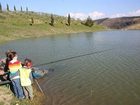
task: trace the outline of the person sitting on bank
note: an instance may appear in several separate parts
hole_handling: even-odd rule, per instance
[[[24,96],[22,87],[20,82],[19,69],[22,68],[21,62],[18,60],[16,59],[18,58],[17,53],[13,51],[12,53],[11,51],[9,55],[8,55],[10,59],[10,61],[8,65],[10,73],[9,76],[10,80],[11,80],[14,91],[15,96],[20,99],[24,99]]]
[[[7,75],[5,79],[6,72],[5,74],[3,66],[0,66],[0,81],[8,80],[7,79]]]
[[[10,53],[15,51],[11,50],[7,50],[5,53],[5,55],[6,57],[2,59],[0,59],[0,63],[2,67],[3,66],[5,72],[8,72],[9,69],[8,66],[11,59],[10,60],[9,55],[12,54]]]
[[[26,99],[28,99],[32,100],[33,99],[33,95],[32,82],[32,75],[31,71],[32,65],[32,61],[29,59],[25,59],[23,67],[20,69],[20,77],[21,85],[23,88],[24,94]]]
[[[0,75],[4,75],[4,73],[5,73],[3,68],[0,66]]]
[[[14,51],[12,50],[7,50],[5,53],[6,57],[2,59],[0,59],[0,64],[3,69],[2,69],[4,73],[3,78],[3,80],[10,80],[9,77],[9,66],[8,68],[10,60],[9,55],[12,54],[10,53]]]

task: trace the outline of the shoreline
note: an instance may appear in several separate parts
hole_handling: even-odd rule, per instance
[[[96,32],[111,31],[119,31],[117,30],[124,31],[129,31],[138,30],[139,32],[140,29],[129,29],[125,30],[119,29],[112,29],[104,28],[106,29],[102,29],[91,31],[78,31],[68,32],[54,33],[48,33],[46,32],[45,34],[41,34],[35,35],[37,34],[34,35],[32,34],[28,36],[24,35],[26,36],[22,35],[24,36],[20,37],[21,36],[17,37],[10,38],[8,37],[4,37],[3,39],[3,35],[0,34],[0,44],[4,44],[8,42],[13,41],[25,39],[36,38],[46,37],[49,36],[57,35],[66,34],[64,35],[72,34],[81,33]]]
[[[31,35],[26,35],[28,36],[24,35],[22,37],[20,36],[15,36],[17,37],[13,36],[12,38],[10,37],[6,37],[0,34],[0,44],[2,44],[12,41],[25,39],[34,38],[38,38],[50,36],[55,35],[67,34],[65,35],[70,34],[82,33],[85,32],[83,33],[94,32],[99,32],[106,31],[110,31],[110,29],[98,29],[100,30],[89,31],[91,30],[85,31],[78,31],[68,32],[54,33],[50,33],[46,32],[45,34],[42,33],[41,35],[41,33],[37,35],[32,33]]]

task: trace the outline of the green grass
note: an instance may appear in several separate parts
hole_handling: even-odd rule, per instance
[[[79,20],[75,21],[77,20],[72,19],[71,22],[71,26],[68,26],[66,25],[67,21],[67,17],[65,17],[54,15],[54,26],[51,26],[49,25],[50,21],[50,14],[42,14],[31,12],[28,13],[24,12],[4,12],[0,13],[0,42],[3,42],[11,40],[26,38],[33,37],[37,37],[46,36],[52,34],[70,33],[83,32],[90,32],[102,30],[106,29],[103,26],[95,25],[91,27],[85,26],[81,24]],[[31,20],[32,17],[34,19],[34,23],[31,27],[31,24],[30,26]]]
[[[4,105],[4,102],[0,102],[0,105]]]
[[[0,101],[0,105],[41,105],[45,102],[43,101],[47,99],[45,95],[40,92],[35,84],[33,84],[33,91],[34,97],[32,101],[28,99],[26,99],[20,100],[15,97],[12,92],[8,87],[4,86],[0,86],[0,97],[1,95]]]
[[[47,99],[46,96],[44,96],[39,90],[38,91],[36,87],[33,88],[34,92],[33,90],[34,94],[34,96],[33,100],[26,99],[20,100],[14,97],[13,96],[13,100],[10,105],[41,105],[45,102],[43,101]]]

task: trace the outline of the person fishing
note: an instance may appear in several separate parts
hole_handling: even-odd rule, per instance
[[[24,94],[26,99],[34,100],[33,99],[33,95],[32,82],[32,78],[33,80],[31,71],[32,65],[32,61],[29,59],[25,59],[23,66],[20,70],[19,68],[20,73],[20,77],[21,85],[23,88]]]
[[[10,52],[8,56],[10,60],[9,64],[8,65],[10,74],[9,75],[9,79],[11,80],[14,91],[15,96],[20,99],[24,99],[24,96],[22,87],[20,82],[19,69],[23,68],[22,67],[21,62],[17,59],[18,57],[16,52],[15,51],[11,51],[13,52]]]

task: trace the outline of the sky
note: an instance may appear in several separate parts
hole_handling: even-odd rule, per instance
[[[46,13],[50,13],[63,16],[67,16],[70,12],[71,17],[78,19],[85,19],[89,16],[93,19],[97,19],[109,17],[110,18],[126,16],[140,16],[140,0],[0,0],[1,6],[2,4],[3,9],[6,9],[6,4],[8,4],[11,10],[12,8],[12,11],[15,4],[16,8],[20,10],[21,5],[24,11],[26,7],[28,7],[29,11],[42,12]]]

